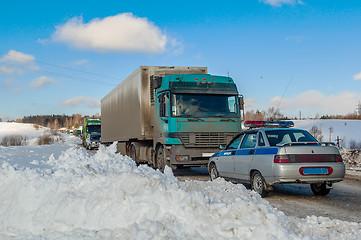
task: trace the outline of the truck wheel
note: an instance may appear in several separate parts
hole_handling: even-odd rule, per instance
[[[324,183],[320,183],[316,184],[310,184],[311,189],[314,194],[314,195],[323,196],[327,195],[330,191],[330,189],[326,188],[326,184]]]
[[[209,173],[211,181],[212,181],[219,177],[219,174],[216,166],[215,163],[211,163],[209,170]]]
[[[164,147],[163,146],[159,146],[157,149],[156,158],[156,167],[162,172],[164,172],[164,170],[166,163],[166,158],[164,150]]]
[[[135,145],[131,144],[130,149],[130,157],[136,162],[137,162],[136,147]]]
[[[266,189],[266,185],[265,181],[263,177],[260,173],[261,172],[256,171],[252,174],[251,179],[251,189],[260,194],[262,196],[260,197],[265,197],[268,195],[268,191]]]

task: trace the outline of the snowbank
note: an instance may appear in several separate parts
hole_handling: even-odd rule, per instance
[[[179,182],[174,176],[170,168],[166,168],[164,174],[145,165],[137,166],[132,159],[115,153],[116,145],[114,144],[107,148],[102,145],[96,154],[91,154],[79,146],[80,140],[74,136],[64,135],[65,142],[51,145],[10,147],[0,147],[0,239],[211,239],[361,239],[361,224],[312,216],[302,219],[288,216],[274,208],[257,194],[247,189],[241,184],[236,185],[221,179],[211,182],[193,181]],[[0,135],[5,132],[1,128]]]
[[[20,123],[16,123],[12,122],[11,123],[5,122],[0,122],[0,144],[4,136],[18,135],[24,137],[25,137],[27,145],[36,145],[36,140],[40,137],[44,135],[49,134],[50,132],[49,128],[46,128],[41,126],[40,125],[38,129],[35,128],[33,124]]]
[[[174,177],[170,168],[165,169],[165,174],[144,165],[137,167],[133,160],[115,153],[115,144],[107,148],[102,146],[96,154],[92,155],[75,145],[71,146],[57,157],[51,154],[47,161],[40,160],[31,167],[14,167],[9,158],[0,165],[0,239],[7,239],[186,239],[309,239],[316,238],[339,239],[357,239],[361,237],[361,225],[324,218],[311,217],[304,219],[289,217],[274,208],[257,194],[248,190],[242,185],[236,185],[221,179],[211,182],[192,181],[180,182]]]

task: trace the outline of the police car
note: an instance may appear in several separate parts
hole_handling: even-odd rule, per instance
[[[287,183],[299,183],[310,184],[312,192],[316,195],[327,195],[332,188],[332,184],[343,180],[345,175],[345,165],[338,149],[334,143],[326,142],[319,142],[308,132],[304,130],[292,128],[295,124],[291,121],[246,121],[244,126],[249,128],[249,130],[244,131],[235,136],[227,146],[220,152],[213,155],[208,162],[208,167],[211,180],[221,177],[228,179],[232,179],[249,181],[252,189],[264,197],[272,190],[274,184]]]

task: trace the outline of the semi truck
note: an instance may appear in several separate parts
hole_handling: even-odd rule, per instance
[[[84,120],[82,132],[82,142],[84,147],[89,148],[89,141],[87,144],[87,139],[89,140],[90,138],[89,134],[90,135],[96,135],[98,139],[98,143],[100,141],[101,127],[101,119],[97,118],[84,118]],[[95,139],[95,137],[92,137],[92,139]]]
[[[207,74],[207,67],[141,66],[130,75],[105,96],[101,100],[101,114],[102,118],[101,137],[102,144],[110,144],[117,141],[117,151],[130,157],[138,163],[146,163],[163,171],[166,165],[173,168],[179,167],[206,166],[210,156],[219,151],[219,146],[228,143],[235,135],[241,131],[241,112],[243,104],[243,97],[239,94],[235,83],[229,76],[218,76]]]

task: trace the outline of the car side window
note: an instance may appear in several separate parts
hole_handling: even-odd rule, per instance
[[[258,133],[250,133],[246,134],[243,140],[240,148],[254,148],[256,146],[257,134]]]
[[[243,136],[244,136],[244,134],[240,134],[237,138],[233,139],[227,147],[226,149],[228,150],[229,149],[237,149]]]
[[[265,146],[265,141],[264,140],[261,132],[257,133],[259,134],[258,141],[258,146]]]

